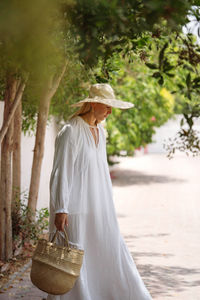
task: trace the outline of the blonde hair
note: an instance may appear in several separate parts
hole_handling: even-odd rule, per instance
[[[83,115],[91,111],[91,107],[92,109],[90,102],[85,102],[76,112],[69,117],[69,120],[77,116]]]
[[[85,102],[76,112],[69,117],[69,121],[70,120],[75,117],[77,116],[81,116],[86,114],[90,112],[91,112],[92,109],[91,102]],[[99,123],[100,121],[98,122],[97,120],[96,123]]]

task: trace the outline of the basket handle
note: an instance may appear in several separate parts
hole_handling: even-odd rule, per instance
[[[65,240],[67,244],[67,250],[69,247],[69,239],[66,231],[64,227],[64,230]],[[56,231],[51,241],[51,243],[55,243],[54,242],[59,231],[60,230],[56,230]]]

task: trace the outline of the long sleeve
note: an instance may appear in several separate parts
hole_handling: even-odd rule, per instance
[[[58,212],[68,213],[68,206],[70,199],[70,195],[71,189],[73,182],[74,166],[76,154],[76,149],[75,144],[72,139],[72,128],[70,125],[66,125],[59,133],[57,136],[55,144],[55,149],[53,167],[50,180],[50,202],[53,209],[54,213],[60,213]]]

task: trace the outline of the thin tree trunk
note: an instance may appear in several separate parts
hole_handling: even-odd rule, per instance
[[[0,249],[0,256],[2,260],[9,260],[12,256],[12,225],[11,214],[12,192],[12,154],[13,122],[11,121],[8,127],[7,132],[4,138],[2,143],[1,154],[1,180],[0,184],[1,188],[0,199],[0,236],[1,240]],[[7,79],[7,83],[4,100],[5,101],[4,112],[4,122],[6,122],[8,117],[10,113],[11,105],[16,96],[17,80],[11,76]]]
[[[36,138],[35,142],[34,153],[32,168],[30,187],[29,192],[28,208],[34,213],[36,209],[38,194],[40,178],[41,168],[44,151],[44,146],[45,136],[46,126],[48,115],[51,98],[49,96],[49,88],[47,88],[43,95],[43,96],[40,102],[38,117],[37,124]]]
[[[9,110],[8,116],[4,120],[3,125],[0,131],[0,144],[1,144],[4,137],[6,133],[11,122],[15,112],[21,100],[26,84],[25,82],[21,82],[17,90],[14,100],[12,104],[12,106]]]
[[[28,207],[33,214],[34,214],[36,210],[38,196],[40,179],[42,162],[44,153],[44,146],[46,129],[46,125],[48,117],[50,104],[52,98],[56,91],[65,72],[66,68],[66,63],[63,67],[62,71],[59,75],[54,78],[50,78],[42,95],[40,102],[38,117],[37,124],[36,138],[35,142],[33,162],[32,166],[32,170],[30,186],[29,192]],[[34,215],[32,215],[30,219],[34,219]]]
[[[6,161],[6,175],[5,196],[5,210],[6,224],[5,222],[6,228],[6,247],[5,251],[6,259],[7,260],[11,258],[13,254],[12,247],[12,216],[11,212],[12,200],[12,161],[13,131],[13,121],[12,121],[9,127],[7,134],[7,151],[5,159]]]
[[[14,117],[14,124],[13,145],[13,163],[12,167],[13,171],[12,173],[13,179],[13,187],[12,206],[12,210],[16,210],[16,214],[19,210],[20,206],[19,199],[20,199],[21,187],[21,140],[22,120],[22,107],[21,102],[20,102],[16,110]]]

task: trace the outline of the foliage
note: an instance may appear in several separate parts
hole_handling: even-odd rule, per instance
[[[154,1],[126,0],[122,2],[118,0],[107,1],[101,0],[92,1],[84,0],[59,0],[55,1],[39,0],[31,4],[24,0],[19,4],[9,0],[0,4],[0,52],[1,76],[3,89],[4,76],[9,68],[18,74],[30,73],[26,90],[23,99],[23,132],[29,132],[35,129],[40,94],[45,82],[43,77],[55,72],[62,62],[64,56],[68,61],[68,70],[61,85],[53,99],[49,114],[65,120],[73,112],[68,105],[84,97],[89,83],[102,81],[102,74],[94,76],[90,66],[96,67],[101,62],[104,66],[102,67],[103,77],[111,60],[116,54],[132,56],[135,51],[143,60],[149,55],[152,39],[161,39],[161,44],[165,40],[159,59],[159,65],[154,65],[155,71],[152,76],[157,79],[159,84],[164,84],[163,71],[167,77],[172,76],[172,67],[166,58],[167,49],[166,36],[168,40],[171,32],[179,32],[182,25],[188,22],[187,14],[199,15],[193,5],[198,5],[198,1],[192,1],[181,0],[175,1],[167,0],[163,6],[163,1],[159,0]],[[150,134],[143,130],[140,140],[142,144],[150,140]],[[107,79],[111,84],[116,85],[115,80]],[[152,62],[146,62],[149,67]],[[160,125],[158,121],[153,125]],[[150,126],[151,133],[154,126]],[[191,55],[185,59],[190,59]]]
[[[38,104],[41,96],[41,92],[46,84],[46,78],[56,73],[63,63],[66,54],[68,50],[67,44],[69,39],[64,29],[67,31],[68,22],[63,23],[63,17],[60,11],[60,1],[37,0],[31,3],[25,0],[17,1],[9,0],[0,2],[0,83],[0,91],[2,98],[5,91],[5,83],[8,75],[20,78],[29,78],[27,83],[25,92],[22,100],[23,108],[23,129],[25,132],[29,130],[34,130],[36,124],[36,120],[38,109]]]
[[[57,7],[57,1],[37,0],[33,2],[28,2],[23,0],[19,3],[16,1],[9,0],[7,1],[1,1],[0,6],[0,57],[1,73],[3,70],[6,74],[8,71],[18,75],[18,76],[24,74],[24,72],[34,73],[41,78],[45,73],[52,71],[49,67],[55,66],[62,58],[63,52],[61,42],[61,38],[59,34],[60,30],[60,23],[58,18],[59,16],[55,14]]]
[[[87,94],[87,90],[90,86],[92,75],[91,70],[86,68],[77,58],[77,56],[73,55],[70,60],[68,64],[67,70],[63,79],[55,95],[52,100],[50,110],[50,115],[56,117],[57,120],[66,121],[72,113],[76,110],[72,109],[70,105],[84,98]]]
[[[12,227],[13,239],[23,245],[24,245],[24,243],[29,241],[36,242],[41,235],[48,229],[48,221],[49,213],[47,208],[43,208],[39,210],[36,211],[36,214],[34,214],[35,218],[35,220],[31,222],[27,216],[33,215],[33,214],[26,204],[27,200],[27,196],[25,193],[23,199],[17,199],[13,208],[12,213]]]
[[[200,142],[198,132],[193,129],[194,120],[200,116],[200,93],[199,89],[200,85],[200,78],[199,74],[200,70],[200,47],[196,40],[195,36],[190,33],[186,35],[181,34],[174,36],[172,35],[170,40],[156,40],[156,48],[158,52],[158,55],[151,55],[153,61],[146,63],[147,67],[152,70],[151,76],[162,86],[166,86],[175,97],[175,112],[183,115],[180,125],[180,129],[177,133],[175,137],[170,139],[168,145],[166,142],[165,147],[168,151],[168,156],[172,157],[176,150],[178,150],[195,155],[200,154],[200,147],[199,149]]]
[[[133,154],[134,150],[140,146],[144,146],[152,141],[152,137],[155,131],[155,127],[159,127],[169,119],[173,115],[174,99],[168,90],[164,89],[157,84],[154,83],[154,79],[149,76],[149,72],[145,65],[137,55],[132,54],[131,59],[125,58],[118,54],[111,60],[107,61],[107,64],[102,63],[96,71],[95,76],[99,82],[109,82],[113,87],[118,98],[134,103],[134,108],[124,111],[116,109],[113,109],[112,113],[108,118],[106,122],[106,128],[108,133],[107,140],[107,150],[108,156],[115,155],[120,155],[125,150],[128,155]]]
[[[167,156],[170,159],[172,159],[176,151],[178,150],[185,153],[187,155],[191,154],[194,156],[196,156],[200,154],[200,131],[195,130],[192,128],[190,129],[181,127],[174,137],[169,138],[169,139],[164,145],[164,147],[168,153]]]
[[[66,120],[73,111],[68,104],[78,100],[86,95],[86,89],[90,83],[94,82],[94,78],[91,74],[91,66],[95,67],[101,58],[105,63],[116,53],[125,53],[129,54],[130,50],[137,52],[139,48],[141,53],[147,42],[143,34],[155,37],[164,36],[169,36],[171,30],[176,31],[181,29],[181,24],[187,23],[187,12],[195,2],[182,0],[175,1],[167,0],[164,6],[162,0],[152,1],[127,0],[122,2],[113,0],[111,1],[97,0],[99,1],[77,0],[75,1],[63,0],[52,1],[47,3],[43,0],[41,3],[36,1],[34,11],[30,7],[27,12],[31,15],[29,22],[23,19],[24,15],[20,6],[16,11],[16,18],[22,14],[22,18],[27,30],[31,31],[35,30],[33,36],[38,37],[32,41],[27,40],[27,45],[25,48],[21,44],[17,44],[26,49],[26,53],[20,57],[26,57],[29,52],[28,62],[21,61],[23,66],[27,66],[31,72],[28,84],[23,99],[23,132],[32,132],[35,128],[38,109],[38,104],[42,88],[44,83],[41,79],[41,73],[54,71],[64,55],[68,62],[68,67],[65,77],[52,101],[50,109],[50,115],[53,115],[60,119]],[[41,11],[37,26],[33,30],[31,21],[35,12]],[[43,21],[43,8],[46,4],[48,8]],[[41,27],[41,22],[45,23],[44,29],[41,32],[37,29]],[[39,68],[41,72],[33,71]],[[30,51],[27,50],[28,44],[30,47]],[[34,46],[39,41],[40,45]],[[23,37],[23,31],[19,32]],[[48,34],[44,31],[48,29]],[[48,37],[48,43],[45,42]],[[35,51],[36,47],[39,51]],[[44,39],[41,37],[45,35]]]
[[[117,0],[112,0],[108,1],[104,0],[99,1],[87,0],[76,0],[73,6],[69,7],[67,4],[63,5],[63,10],[70,19],[72,33],[77,39],[80,58],[89,65],[96,65],[99,57],[106,59],[112,56],[117,50],[126,48],[131,41],[145,32],[154,32],[155,28],[155,24],[160,24],[164,19],[166,22],[166,27],[171,29],[172,31],[180,29],[183,24],[187,23],[187,13],[195,1],[177,0],[178,1],[167,0],[163,6],[163,0],[154,0],[150,1],[142,0],[127,0],[123,1]],[[135,44],[133,43],[131,48],[135,49]]]
[[[67,69],[58,89],[51,101],[49,115],[49,121],[53,115],[59,124],[67,120],[69,116],[74,112],[70,105],[80,99],[84,97],[89,86],[91,71],[86,69],[82,63],[77,59],[77,55],[74,54],[69,56],[68,60]],[[24,94],[23,103],[23,119],[22,128],[24,133],[31,134],[35,129],[39,102],[40,92],[39,84],[35,80],[31,78]]]

